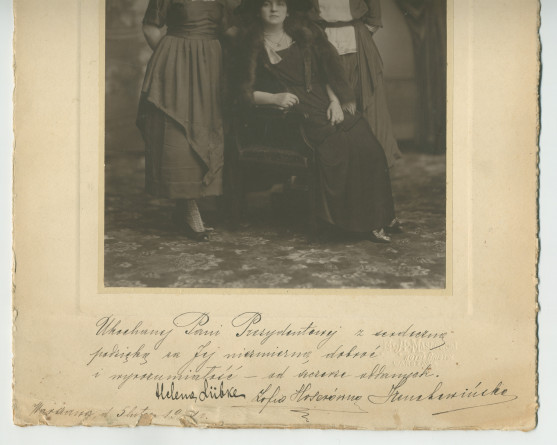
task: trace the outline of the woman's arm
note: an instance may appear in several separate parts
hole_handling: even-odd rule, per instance
[[[162,28],[152,25],[144,24],[142,30],[143,28],[143,33],[146,40],[151,49],[154,50],[164,35]]]
[[[327,93],[329,97],[330,104],[327,110],[327,117],[332,125],[341,124],[344,120],[344,114],[340,102],[338,98],[330,86],[326,84]]]
[[[255,104],[260,105],[267,105],[276,106],[282,109],[289,108],[299,103],[298,97],[293,94],[289,93],[280,93],[276,94],[265,92],[259,91],[255,91],[253,94]]]
[[[363,18],[365,23],[368,28],[373,33],[382,27],[382,17],[380,0],[365,0],[367,7],[368,11]]]
[[[330,86],[331,85],[326,85],[327,92],[331,104],[336,103],[341,107],[342,111],[346,112],[352,115],[356,114],[356,105],[355,101],[351,101],[345,104],[341,105],[340,101]]]
[[[340,102],[338,98],[330,86],[331,85],[326,85],[327,94],[328,94],[330,103],[331,102],[336,102],[340,104]]]

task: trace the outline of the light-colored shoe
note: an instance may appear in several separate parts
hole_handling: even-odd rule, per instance
[[[391,238],[386,234],[384,229],[379,229],[381,230],[373,230],[370,235],[369,240],[375,243],[389,243],[391,242]]]

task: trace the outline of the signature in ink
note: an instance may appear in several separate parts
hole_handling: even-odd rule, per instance
[[[407,382],[403,380],[392,386],[388,393],[383,395],[368,395],[367,400],[374,405],[379,405],[389,403],[412,402],[423,402],[428,401],[433,402],[473,400],[477,402],[483,399],[483,402],[447,410],[431,413],[435,416],[459,411],[475,409],[483,407],[503,404],[512,402],[519,397],[510,393],[501,381],[495,386],[484,385],[482,381],[476,384],[476,385],[454,391],[449,391],[443,390],[444,382],[439,382],[432,391],[417,394],[407,393],[401,389]]]
[[[219,385],[213,386],[208,380],[204,380],[203,388],[198,394],[194,390],[184,391],[177,390],[174,382],[172,382],[169,389],[165,389],[164,383],[157,383],[155,395],[158,400],[192,400],[202,402],[209,400],[245,398],[247,396],[243,393],[239,393],[238,389],[232,386],[230,388],[226,388],[222,380]]]

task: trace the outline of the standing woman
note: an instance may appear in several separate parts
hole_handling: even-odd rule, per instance
[[[389,166],[392,166],[401,155],[393,133],[391,120],[385,95],[385,88],[383,80],[383,65],[382,60],[373,38],[373,34],[382,26],[380,0],[312,0],[313,4],[312,18],[323,27],[329,40],[340,54],[350,83],[356,93],[357,99],[357,108],[364,116],[384,150]]]
[[[172,219],[188,237],[198,241],[207,241],[208,237],[197,204],[199,198],[222,195],[222,177],[224,144],[222,114],[222,53],[219,39],[222,35],[226,25],[227,7],[224,0],[150,0],[143,20],[143,29],[146,40],[154,52],[148,64],[142,89],[138,117],[138,125],[142,132],[146,148],[146,191],[156,197],[172,199],[177,204]]]

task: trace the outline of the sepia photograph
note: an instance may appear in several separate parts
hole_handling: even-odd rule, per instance
[[[447,0],[107,0],[105,14],[104,250],[103,281],[107,288],[373,289],[446,289],[449,268],[447,264],[448,233],[447,198],[451,184],[447,162],[451,148],[447,143]]]

